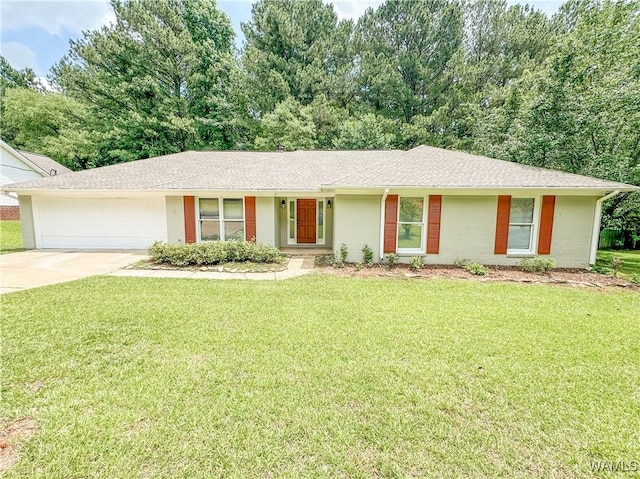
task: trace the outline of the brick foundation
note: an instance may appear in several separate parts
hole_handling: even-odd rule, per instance
[[[20,220],[19,206],[0,206],[0,220]]]

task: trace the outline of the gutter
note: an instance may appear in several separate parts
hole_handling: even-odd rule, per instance
[[[596,262],[596,257],[599,243],[599,239],[601,222],[602,206],[603,202],[611,198],[620,193],[620,190],[616,190],[600,198],[596,202],[594,221],[592,235],[591,246],[589,258],[589,264],[593,266]]]
[[[381,200],[380,226],[379,256],[381,262],[384,255],[384,237],[385,215],[385,203],[389,192],[389,188],[385,188],[384,193]]]

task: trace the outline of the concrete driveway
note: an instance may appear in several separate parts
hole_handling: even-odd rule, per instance
[[[33,250],[31,251],[19,252],[0,255],[0,294],[7,293],[76,280],[95,275],[107,274],[146,258],[147,254],[145,250],[88,251],[50,250]]]

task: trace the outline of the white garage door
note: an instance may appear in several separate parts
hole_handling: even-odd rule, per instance
[[[163,197],[156,198],[116,199],[87,199],[33,198],[34,222],[37,248],[115,249],[144,249],[157,240],[167,241],[165,201]]]

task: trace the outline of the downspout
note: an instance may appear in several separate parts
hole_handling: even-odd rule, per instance
[[[607,200],[620,193],[620,190],[616,190],[600,198],[596,202],[594,221],[592,235],[591,245],[589,259],[589,264],[593,266],[596,262],[596,258],[599,241],[602,209],[603,202]]]
[[[381,202],[380,228],[379,254],[380,261],[384,260],[383,259],[384,251],[384,238],[385,216],[385,203],[389,192],[389,188],[386,188],[382,197]]]

